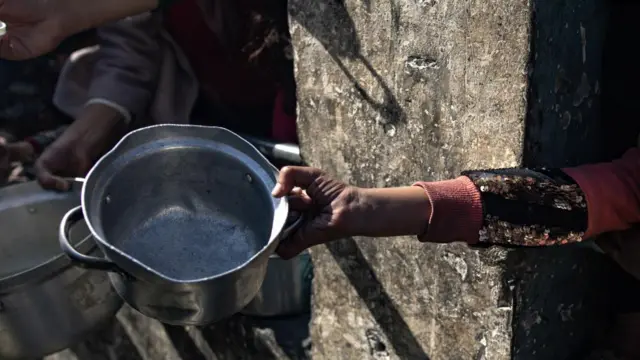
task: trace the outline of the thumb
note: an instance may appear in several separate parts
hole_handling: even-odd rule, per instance
[[[68,191],[70,187],[69,182],[59,177],[55,176],[38,161],[35,166],[35,169],[37,180],[42,187],[46,189],[62,191]]]
[[[280,171],[277,182],[272,192],[273,196],[278,198],[287,195],[292,191],[294,187],[299,187],[304,190],[308,188],[316,179],[323,175],[322,170],[310,167],[292,166],[286,166]]]

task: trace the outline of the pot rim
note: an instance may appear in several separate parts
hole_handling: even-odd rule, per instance
[[[262,167],[265,172],[274,177],[274,183],[277,182],[277,175],[278,171],[258,149],[248,141],[237,134],[225,128],[214,126],[209,126],[186,124],[157,124],[134,130],[128,133],[110,150],[99,159],[89,171],[84,179],[81,192],[81,199],[82,211],[87,225],[94,239],[103,250],[111,251],[124,258],[145,271],[140,273],[132,271],[130,266],[124,266],[111,260],[116,266],[134,277],[154,283],[166,281],[182,285],[187,285],[205,282],[217,279],[242,270],[262,256],[270,249],[274,249],[285,226],[289,210],[287,197],[280,198],[273,210],[273,223],[269,240],[265,245],[250,258],[238,266],[221,273],[215,274],[207,277],[185,280],[176,279],[161,273],[119,249],[98,235],[88,215],[87,208],[88,185],[92,175],[100,170],[100,166],[113,156],[117,156],[127,141],[143,132],[159,128],[182,128],[201,129],[200,134],[209,131],[216,131],[223,132],[241,142],[252,150],[255,154],[245,154],[253,158],[257,157],[256,162]],[[105,252],[106,257],[109,258],[109,254]],[[200,137],[206,139],[205,135]],[[191,136],[196,138],[199,136]]]
[[[47,260],[36,265],[30,268],[7,275],[0,278],[0,295],[13,292],[24,286],[45,281],[65,270],[71,266],[71,261],[61,249],[57,254],[52,256]],[[77,196],[77,192],[73,190],[65,193],[49,191],[43,189],[34,181],[30,181],[21,184],[17,184],[6,187],[0,190],[0,195],[3,192],[11,192],[6,196],[1,196],[5,201],[9,197],[18,197],[29,193],[36,194],[39,192],[54,194],[61,196]],[[96,246],[91,240],[91,234],[80,241],[75,245],[80,251],[87,252],[92,251]]]

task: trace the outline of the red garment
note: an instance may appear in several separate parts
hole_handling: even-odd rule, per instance
[[[272,136],[274,140],[282,142],[294,143],[298,143],[296,120],[296,116],[288,114],[284,109],[284,92],[280,89],[276,96],[273,113],[272,132]]]
[[[606,232],[624,230],[640,222],[640,149],[635,148],[626,152],[620,159],[607,163],[595,164],[566,169],[563,170],[575,180],[584,193],[587,201],[587,210],[589,215],[587,231],[584,238],[589,238]]]
[[[418,236],[421,242],[451,242],[460,241],[472,244],[476,243],[479,237],[479,232],[483,223],[483,212],[481,195],[473,182],[467,176],[461,176],[455,179],[433,182],[418,182],[413,185],[423,187],[428,196],[431,204],[431,211],[427,232]]]
[[[285,142],[297,142],[296,131],[295,115],[285,113],[281,104],[283,96],[278,87],[276,73],[273,69],[264,69],[248,62],[246,55],[230,53],[224,49],[205,21],[201,9],[195,0],[182,0],[171,6],[167,13],[165,19],[165,27],[185,54],[200,84],[203,94],[228,105],[235,106],[262,106],[274,104],[272,135],[275,140]]]

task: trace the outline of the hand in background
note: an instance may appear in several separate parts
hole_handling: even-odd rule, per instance
[[[58,139],[45,150],[36,162],[35,167],[36,176],[38,181],[43,188],[61,191],[67,191],[70,187],[70,182],[64,179],[66,177],[81,177],[89,170],[92,164],[91,155],[92,149],[84,144],[79,133],[70,128]]]
[[[0,0],[0,20],[6,24],[7,30],[6,34],[0,38],[0,57],[9,60],[22,60],[36,57],[52,50],[66,37],[64,20],[61,16],[59,6],[61,1],[57,0],[44,1],[40,0]]]
[[[25,163],[33,161],[35,153],[34,149],[29,143],[24,141],[13,143],[7,143],[5,139],[0,137],[0,183],[4,184],[4,183],[16,180],[15,177],[19,175],[15,173],[13,163],[18,162]]]
[[[23,60],[40,56],[53,50],[67,37],[82,31],[130,16],[138,14],[155,9],[158,5],[158,0],[112,0],[102,1],[94,0],[90,1],[82,0],[0,0],[0,20],[6,24],[7,31],[5,35],[0,38],[0,58],[11,60]]]
[[[67,128],[61,136],[45,149],[35,164],[35,172],[38,181],[43,188],[62,191],[69,190],[70,182],[64,178],[82,177],[89,171],[93,164],[109,147],[119,134],[124,124],[123,117],[113,108],[100,104],[92,104],[85,107],[74,123]]]

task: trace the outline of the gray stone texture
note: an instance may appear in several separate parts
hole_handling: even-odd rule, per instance
[[[603,0],[541,1],[375,0],[290,0],[291,28],[294,46],[298,97],[299,131],[305,160],[347,182],[361,186],[406,186],[417,180],[436,180],[454,177],[464,169],[543,165],[560,166],[592,161],[599,157],[599,94],[602,50],[607,9]],[[315,272],[312,328],[313,354],[316,359],[434,359],[441,360],[564,359],[580,355],[605,321],[607,263],[603,256],[582,247],[527,250],[488,249],[475,251],[461,244],[447,245],[420,244],[415,238],[371,239],[348,239],[313,249]]]

